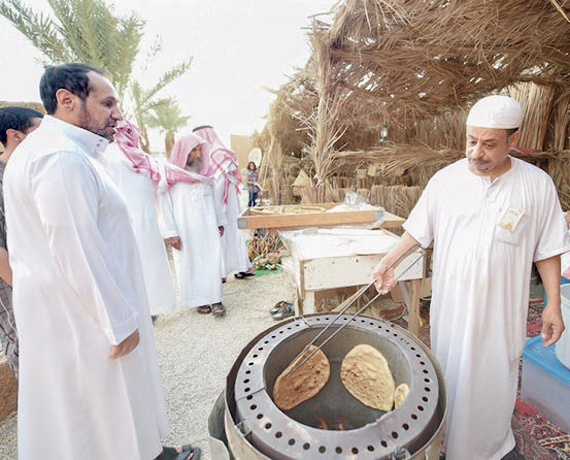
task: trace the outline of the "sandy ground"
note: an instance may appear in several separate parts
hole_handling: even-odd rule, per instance
[[[215,318],[211,315],[200,315],[193,309],[177,309],[171,314],[160,317],[155,324],[155,329],[158,352],[171,426],[171,435],[163,441],[167,445],[179,445],[191,442],[200,446],[203,451],[202,459],[211,459],[208,436],[207,421],[215,401],[224,388],[226,376],[241,350],[262,331],[276,324],[267,311],[279,300],[293,300],[295,289],[292,276],[285,270],[238,281],[231,275],[224,287],[224,303],[228,309],[225,318]],[[13,415],[0,424],[0,459],[13,460],[17,458],[17,437],[16,432],[17,416]]]

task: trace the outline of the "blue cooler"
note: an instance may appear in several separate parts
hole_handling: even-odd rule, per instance
[[[527,341],[523,354],[522,380],[521,387],[521,399],[570,434],[570,369],[566,368],[557,358],[553,346],[546,348],[542,345],[542,337],[538,336]]]

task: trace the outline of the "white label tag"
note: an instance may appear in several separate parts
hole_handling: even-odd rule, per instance
[[[499,221],[499,226],[511,232],[515,230],[518,224],[522,218],[524,214],[524,209],[511,205],[509,205],[502,213],[501,217]]]

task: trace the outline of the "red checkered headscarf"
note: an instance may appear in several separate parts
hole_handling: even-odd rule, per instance
[[[211,182],[213,179],[214,171],[210,164],[207,146],[205,141],[199,137],[193,134],[188,134],[175,141],[169,162],[173,165],[167,165],[166,172],[168,186],[171,187],[177,183],[182,181],[190,184],[200,182]],[[197,145],[202,145],[202,157],[200,170],[196,172],[186,170],[186,165],[189,154]]]
[[[148,154],[141,150],[140,146],[140,133],[136,126],[129,121],[122,120],[117,123],[115,138],[116,143],[124,155],[130,162],[134,170],[140,174],[145,174],[157,184],[160,182],[160,174]]]
[[[226,147],[211,126],[204,126],[195,129],[194,133],[207,142],[209,153],[209,158],[214,169],[214,173],[215,177],[223,176],[225,183],[224,188],[223,203],[227,205],[230,187],[234,186],[239,195],[243,181],[235,152]]]

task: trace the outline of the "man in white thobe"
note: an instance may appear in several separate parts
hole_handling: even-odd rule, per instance
[[[404,226],[406,231],[399,245],[381,261],[375,271],[376,288],[381,292],[387,292],[395,286],[394,271],[385,268],[414,243],[426,247],[433,241],[433,292],[430,310],[431,347],[443,370],[448,393],[445,451],[447,460],[493,460],[519,458],[511,426],[511,420],[516,400],[518,365],[525,344],[531,270],[532,262],[536,264],[549,298],[542,315],[542,335],[545,347],[559,340],[564,328],[561,312],[560,281],[560,255],[570,249],[570,241],[555,187],[550,177],[541,169],[508,155],[519,140],[523,114],[518,102],[508,96],[485,97],[473,106],[467,120],[466,158],[443,169],[433,176]]]
[[[48,66],[40,82],[40,92],[47,114],[41,126],[16,149],[6,170],[5,187],[6,221],[10,229],[9,250],[14,282],[13,300],[20,341],[20,361],[18,439],[20,460],[53,459],[117,459],[148,460],[165,457],[161,440],[169,431],[139,255],[124,201],[99,160],[114,132],[116,123],[122,118],[114,88],[100,71],[81,64]],[[192,458],[190,451],[184,458]]]
[[[174,146],[170,160],[172,164],[165,171],[170,189],[169,198],[161,200],[161,210],[163,214],[163,231],[167,244],[172,245],[174,262],[182,304],[187,307],[197,307],[198,313],[205,314],[211,313],[215,316],[224,316],[226,312],[223,303],[221,237],[224,233],[225,220],[217,199],[213,185],[213,171],[206,156],[202,156],[202,147],[206,142],[194,134],[189,134],[177,140]]]
[[[211,126],[201,126],[194,129],[194,133],[207,142],[207,153],[214,172],[216,195],[220,201],[226,223],[224,234],[222,238],[222,273],[225,279],[230,273],[237,272],[234,277],[241,279],[252,276],[255,271],[249,257],[243,233],[237,226],[238,218],[241,212],[241,207],[239,197],[243,183],[236,155],[233,151],[225,147],[218,135]]]
[[[157,207],[157,196],[159,188],[166,187],[165,179],[159,174],[159,167],[150,156],[142,151],[139,147],[139,133],[135,126],[126,120],[122,120],[118,124],[114,143],[109,144],[104,156],[104,161],[108,171],[114,179],[122,193],[127,205],[141,257],[142,266],[150,312],[152,316],[169,313],[173,310],[176,304],[175,290],[167,254],[160,228]]]

